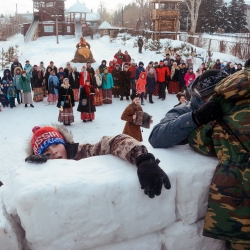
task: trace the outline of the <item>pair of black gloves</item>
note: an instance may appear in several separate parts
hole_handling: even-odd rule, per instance
[[[215,101],[207,101],[209,102],[205,103],[199,107],[200,108],[192,112],[192,118],[194,122],[198,127],[202,125],[204,125],[211,121],[215,120],[219,120],[222,118],[223,114],[219,103]]]
[[[141,189],[144,189],[144,193],[150,197],[150,198],[154,198],[156,194],[158,197],[161,193],[162,188],[163,184],[166,189],[170,189],[171,185],[168,177],[164,171],[160,168],[158,164],[160,161],[157,159],[155,159],[154,155],[150,153],[140,154],[136,159],[137,173],[141,187]],[[46,155],[32,155],[26,158],[25,161],[29,163],[35,163],[40,164],[44,163],[49,159],[50,155]]]

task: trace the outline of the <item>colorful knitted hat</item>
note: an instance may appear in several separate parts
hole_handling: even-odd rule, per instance
[[[33,135],[31,140],[31,144],[34,154],[43,154],[45,150],[49,147],[54,144],[64,144],[62,145],[66,146],[66,144],[62,136],[55,128],[47,126],[43,127],[36,126],[32,129]]]

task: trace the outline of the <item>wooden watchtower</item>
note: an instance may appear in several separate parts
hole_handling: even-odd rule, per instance
[[[153,39],[156,40],[161,38],[165,38],[167,37],[172,39],[176,39],[177,33],[179,29],[179,19],[180,15],[179,6],[182,1],[183,3],[183,0],[151,0],[150,3],[152,7],[150,16],[152,21],[152,23]]]
[[[65,3],[63,3],[67,0],[33,0],[33,7],[34,19],[38,20],[39,22],[43,22],[54,21],[56,18],[57,17],[59,22],[64,22],[65,18],[64,16],[65,7]]]

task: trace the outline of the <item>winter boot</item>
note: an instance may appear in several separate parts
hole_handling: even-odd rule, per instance
[[[143,96],[141,99],[141,105],[144,105]]]
[[[152,100],[152,94],[149,94],[149,102],[153,104],[154,102]]]
[[[121,102],[123,99],[122,95],[120,98]]]
[[[34,108],[33,104],[30,104],[30,107]]]
[[[27,107],[27,104],[25,104],[25,107]]]

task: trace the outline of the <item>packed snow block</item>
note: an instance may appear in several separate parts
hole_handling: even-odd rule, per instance
[[[194,152],[189,145],[184,145],[166,149],[158,150],[152,149],[153,153],[158,156],[161,161],[160,165],[166,173],[173,171],[175,171],[177,175],[177,181],[176,208],[176,212],[177,220],[181,220],[188,224],[192,224],[199,220],[204,218],[207,210],[208,195],[211,181],[216,167],[218,162],[217,157],[212,157],[204,156]],[[162,155],[162,151],[164,151],[164,157],[160,155]]]
[[[176,219],[175,213],[176,177],[174,172],[168,172],[173,187],[169,190],[163,189],[161,195],[152,199],[145,195],[139,184],[135,166],[112,155],[93,157],[78,161],[66,160],[50,160],[46,163],[39,165],[24,163],[10,173],[10,184],[4,193],[4,203],[8,213],[19,216],[22,226],[26,233],[26,239],[31,250],[48,250],[61,249],[82,250],[117,243],[153,233],[171,225]]]
[[[189,250],[224,250],[225,248],[224,241],[214,239],[205,237],[202,235],[203,229],[204,220],[201,220],[191,225],[184,224],[182,221],[179,221],[167,228],[163,231],[164,236],[164,240],[163,240],[165,247],[166,250],[184,250],[182,249]]]
[[[163,245],[163,240],[162,242],[163,236],[163,235],[162,231],[160,231],[155,233],[139,237],[135,239],[124,241],[120,243],[111,244],[103,246],[101,246],[91,249],[92,250],[141,250],[161,250]]]
[[[0,249],[9,250],[21,250],[21,247],[19,247],[18,240],[14,226],[14,222],[11,216],[8,214],[6,212],[2,202],[1,192],[0,191]],[[4,189],[5,188],[1,187],[1,191]]]

